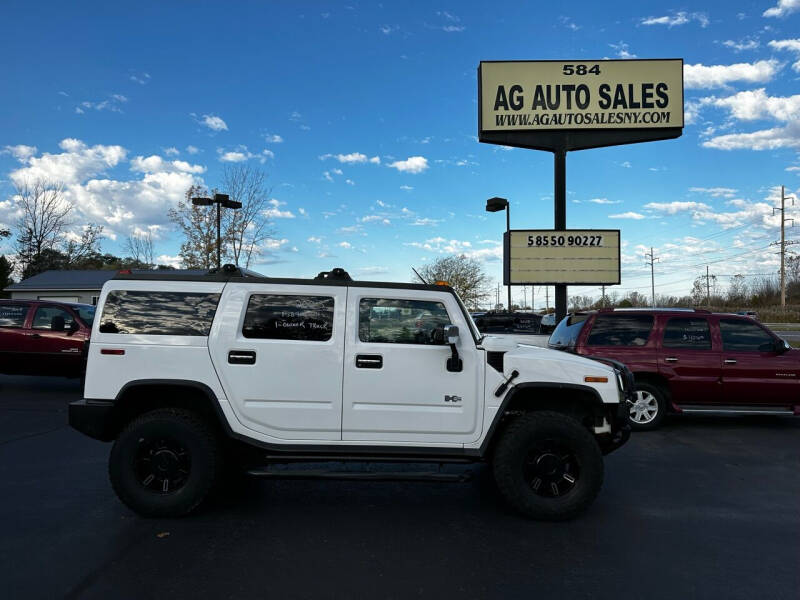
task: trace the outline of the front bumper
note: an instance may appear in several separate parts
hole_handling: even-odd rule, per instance
[[[113,413],[114,403],[110,401],[92,400],[83,399],[69,403],[68,414],[68,421],[70,426],[90,437],[103,441],[111,441],[113,437]]]
[[[611,433],[604,436],[600,441],[601,449],[605,455],[617,449],[626,443],[630,437],[631,429],[629,419],[630,407],[635,401],[635,382],[632,372],[622,363],[616,360],[604,357],[588,356],[586,357],[612,366],[618,379],[620,389],[619,398],[619,403],[609,410],[607,417],[611,426]]]

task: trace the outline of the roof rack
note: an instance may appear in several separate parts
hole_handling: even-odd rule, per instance
[[[207,271],[209,275],[220,273],[227,275],[243,277],[265,277],[265,276],[257,272],[244,268],[239,267],[233,264],[226,264],[219,268],[212,268]]]
[[[329,280],[352,281],[352,279],[348,273],[342,268],[334,268],[330,271],[322,271],[313,279],[318,280]]]

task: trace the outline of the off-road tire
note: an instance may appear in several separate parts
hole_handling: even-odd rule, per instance
[[[128,424],[119,435],[113,445],[109,460],[109,476],[113,489],[122,502],[142,517],[175,517],[187,515],[203,501],[219,477],[223,461],[218,440],[213,430],[201,416],[191,411],[175,408],[164,408],[142,414]],[[144,483],[150,476],[142,480],[142,456],[150,453],[148,447],[156,446],[163,442],[169,447],[182,449],[176,453],[183,457],[186,475],[181,472],[182,483],[173,491],[155,490]],[[172,456],[166,456],[166,460],[175,462]],[[152,459],[146,458],[148,466]]]
[[[657,411],[655,415],[652,419],[645,423],[635,421],[629,411],[629,420],[632,430],[639,431],[653,430],[658,428],[661,424],[668,410],[668,404],[665,392],[661,387],[647,382],[635,382],[635,388],[636,392],[643,392],[649,394],[655,400],[657,407]]]
[[[493,459],[493,469],[496,483],[501,494],[512,507],[527,517],[540,520],[557,521],[569,519],[584,511],[594,500],[602,485],[604,471],[602,453],[593,435],[578,421],[561,413],[548,411],[538,411],[525,414],[513,420],[504,431],[495,448]],[[531,464],[531,455],[552,443],[569,451],[562,454],[570,456],[573,483],[571,488],[561,495],[545,497],[533,487],[538,476],[529,481],[528,469]]]

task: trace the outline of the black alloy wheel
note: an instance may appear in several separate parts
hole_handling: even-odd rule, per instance
[[[544,440],[531,449],[526,456],[523,468],[524,476],[533,491],[539,496],[550,498],[564,496],[574,490],[580,475],[580,469],[577,459],[570,449],[556,440]]]
[[[166,494],[175,493],[185,485],[190,475],[191,461],[187,448],[174,439],[164,438],[154,439],[140,438],[139,445],[134,461],[138,481],[147,489],[155,493]]]

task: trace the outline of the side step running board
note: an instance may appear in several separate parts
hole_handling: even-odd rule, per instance
[[[381,481],[431,481],[456,483],[469,481],[472,476],[472,472],[459,473],[421,472],[333,471],[311,470],[277,470],[261,468],[248,470],[248,475],[261,478],[278,479],[308,480],[319,479],[356,480]]]
[[[780,407],[729,407],[695,406],[685,405],[680,407],[681,413],[690,414],[721,415],[761,415],[784,416],[792,416],[796,413],[792,410]]]

